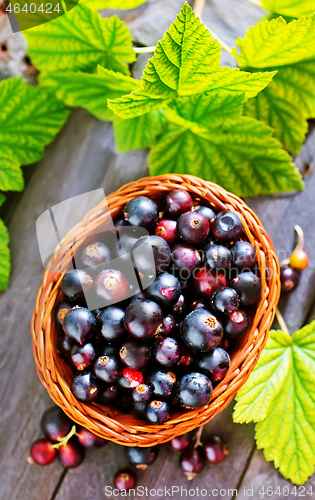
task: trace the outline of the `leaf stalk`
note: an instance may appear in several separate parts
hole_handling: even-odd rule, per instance
[[[154,53],[156,46],[148,46],[146,47],[133,47],[133,49],[137,54],[148,53]]]
[[[280,311],[277,306],[276,311],[276,317],[282,331],[288,335],[290,335],[289,331],[287,327],[283,317]]]

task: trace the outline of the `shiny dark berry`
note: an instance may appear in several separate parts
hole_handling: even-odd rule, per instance
[[[209,403],[212,395],[212,385],[210,380],[205,374],[196,372],[191,372],[183,375],[183,377],[179,380],[177,390],[177,395],[180,403],[186,407],[191,408],[199,408],[204,406]]]
[[[157,362],[163,366],[168,367],[173,366],[177,364],[181,357],[181,348],[177,340],[173,338],[169,337],[164,337],[156,344],[154,357]]]
[[[79,374],[73,378],[71,385],[71,390],[75,397],[79,400],[83,402],[91,402],[96,400],[100,394],[101,390],[101,382],[95,378],[91,372]]]
[[[66,272],[63,278],[60,286],[63,293],[72,301],[76,301],[80,300],[84,297],[84,293],[89,292],[93,283],[92,279],[85,271],[77,269]]]
[[[135,300],[126,308],[124,319],[124,324],[125,328],[129,334],[138,339],[145,339],[156,336],[162,329],[163,325],[163,315],[161,307],[157,303],[150,300]]]
[[[205,454],[207,461],[213,464],[219,463],[223,461],[228,455],[229,449],[226,443],[218,436],[210,436],[204,444],[204,448]]]
[[[231,251],[233,258],[233,262],[236,267],[240,270],[247,269],[251,269],[255,265],[256,259],[256,252],[253,246],[249,243],[245,241],[238,241],[231,247]]]
[[[119,270],[108,269],[100,272],[96,278],[95,287],[97,295],[106,302],[110,304],[115,303],[122,301],[128,297],[130,288],[127,280],[124,276]]]
[[[188,480],[192,480],[203,468],[205,464],[205,460],[204,451],[202,447],[197,447],[196,449],[192,448],[187,448],[189,449],[184,450],[180,457],[179,463],[186,476]]]
[[[240,298],[240,303],[247,306],[253,304],[260,298],[261,294],[261,282],[259,278],[255,274],[251,272],[243,272],[231,280],[229,284],[230,287],[236,290]]]
[[[216,240],[222,243],[226,243],[234,241],[240,237],[242,232],[242,222],[240,218],[237,213],[231,212],[220,212],[211,223],[211,229],[212,233]]]
[[[72,437],[65,446],[61,446],[58,450],[58,457],[63,466],[69,468],[74,468],[79,466],[82,462],[85,456],[85,449],[83,445],[78,441],[76,437]]]
[[[56,456],[56,450],[53,445],[49,440],[45,438],[41,438],[32,443],[30,451],[30,456],[35,464],[43,466],[51,464],[54,460]]]
[[[131,383],[122,375],[120,375],[117,380],[116,379],[115,386],[120,390],[126,391],[127,393],[131,393],[132,389],[131,387]]]
[[[130,263],[130,253],[133,246],[138,240],[142,235],[143,237],[142,231],[138,228],[134,228],[128,227],[119,232],[118,253],[121,259],[126,260]]]
[[[197,309],[206,309],[206,305],[204,301],[205,300],[199,299],[194,299],[188,306],[188,311],[191,312]]]
[[[151,358],[151,350],[149,344],[139,340],[132,339],[125,342],[120,349],[119,354],[121,360],[124,365],[130,368],[138,370],[142,368],[148,364]]]
[[[64,321],[63,328],[65,332],[71,339],[76,341],[81,345],[94,334],[96,327],[96,320],[93,314],[89,309],[82,307],[75,307],[66,314]]]
[[[194,269],[196,269],[201,263],[201,258],[199,253],[195,247],[188,244],[179,243],[172,248],[172,268],[180,280],[186,280],[190,278]]]
[[[78,427],[76,433],[77,431],[77,438],[81,445],[88,449],[94,448],[98,448],[102,447],[108,443],[108,441],[82,427]]]
[[[196,244],[201,242],[205,240],[208,235],[209,231],[209,221],[202,215],[196,212],[186,212],[180,216],[177,222],[177,230],[180,237],[185,241],[191,244]]]
[[[281,288],[282,292],[289,292],[293,290],[297,285],[299,280],[299,276],[297,272],[295,270],[288,266],[282,266],[280,270],[280,274]]]
[[[145,416],[148,421],[153,424],[161,424],[168,420],[170,416],[170,412],[168,403],[166,401],[156,400],[152,400],[146,407],[145,412]]]
[[[173,246],[178,240],[177,226],[177,222],[173,220],[162,219],[157,225],[155,231],[155,235],[156,235],[162,238],[167,242],[169,246]]]
[[[205,251],[205,259],[207,267],[211,269],[226,269],[232,261],[232,254],[228,248],[222,245],[215,245],[208,247]]]
[[[114,477],[114,486],[120,491],[127,491],[127,490],[135,488],[135,487],[137,483],[137,478],[135,474],[131,469],[125,468],[124,469],[117,471]]]
[[[178,335],[179,329],[178,325],[173,315],[169,314],[164,317],[163,322],[163,327],[161,331],[161,334],[166,337],[170,336],[174,336]]]
[[[111,257],[109,248],[103,243],[99,242],[94,242],[84,247],[81,253],[81,259],[83,266],[92,267],[103,264],[106,262],[110,261]]]
[[[172,218],[176,219],[182,214],[191,210],[193,206],[193,201],[191,196],[188,192],[184,190],[179,189],[171,192],[167,195],[166,200],[166,213],[170,215]]]
[[[149,382],[153,387],[153,397],[157,399],[165,399],[171,396],[176,384],[176,375],[171,371],[158,370],[152,373],[149,377]]]
[[[69,356],[72,346],[73,348],[74,343],[64,332],[60,332],[58,335],[57,344],[57,350],[62,354],[65,356]]]
[[[223,327],[220,321],[212,314],[206,310],[200,309],[192,312],[184,319],[181,329],[181,337],[187,346],[197,351],[206,352],[218,346],[223,336]]]
[[[110,385],[106,385],[105,389],[102,390],[98,398],[98,402],[101,404],[107,405],[109,403],[113,401],[117,398],[118,394],[118,388],[117,386],[113,384],[108,384]]]
[[[134,415],[137,417],[141,419],[145,419],[145,411],[148,403],[147,401],[141,402],[137,402],[133,400],[131,400],[131,409]]]
[[[228,315],[236,311],[239,305],[240,300],[238,294],[233,288],[226,287],[217,290],[213,293],[210,299],[210,302],[213,309],[216,312]]]
[[[182,346],[182,354],[180,359],[177,364],[177,368],[181,369],[185,369],[189,367],[193,362],[193,356],[191,352],[184,346]]]
[[[133,389],[138,386],[138,385],[143,383],[143,375],[141,371],[131,368],[124,368],[123,372],[123,376],[130,384],[130,388]]]
[[[179,281],[176,277],[172,275],[167,273],[163,273],[157,277],[151,285],[146,289],[146,293],[149,299],[154,301],[164,308],[168,308],[173,306],[178,300],[181,293],[181,286]]]
[[[186,310],[187,302],[185,297],[182,293],[174,306],[172,306],[171,311],[173,315],[177,318],[179,318],[183,316]]]
[[[156,445],[152,447],[125,447],[124,452],[126,460],[132,465],[138,469],[144,470],[155,461],[158,455],[159,449]]]
[[[174,451],[182,451],[187,449],[191,443],[191,440],[189,434],[183,434],[183,435],[175,437],[170,441],[171,449]]]
[[[64,302],[59,303],[55,311],[55,318],[58,325],[62,327],[63,326],[63,322],[66,314],[71,310],[73,306],[63,301]]]
[[[76,369],[80,371],[84,370],[92,366],[96,358],[96,353],[94,347],[91,343],[87,343],[82,346],[78,345],[74,345],[71,350],[70,355],[71,360]]]
[[[222,380],[225,376],[230,366],[230,359],[229,355],[225,350],[220,347],[218,347],[204,354],[198,359],[197,364],[198,368],[208,376],[212,382],[218,382]]]
[[[199,206],[195,208],[195,212],[202,214],[209,222],[210,223],[216,216],[216,214],[212,208],[205,206]]]
[[[41,426],[42,430],[47,438],[51,441],[56,442],[68,435],[73,425],[73,421],[57,406],[53,406],[45,411],[42,417],[41,422]]]
[[[250,321],[249,315],[244,311],[238,310],[228,316],[224,320],[224,335],[229,339],[235,339],[240,337],[247,329],[249,325]]]
[[[147,384],[141,383],[133,390],[132,395],[132,399],[136,402],[146,402],[150,400],[152,396],[153,390],[152,386]]]
[[[198,296],[202,298],[209,298],[214,291],[219,288],[226,286],[227,283],[226,278],[223,272],[212,271],[204,267],[196,271],[194,275],[192,282],[192,287]]]
[[[171,261],[171,249],[167,242],[162,238],[155,235],[142,237],[135,243],[131,250],[131,253],[134,266],[138,272],[144,275],[153,275],[157,272],[160,273],[166,271]]]
[[[101,380],[107,383],[112,383],[118,378],[122,371],[122,366],[119,360],[115,356],[103,355],[97,359],[93,367],[94,374]]]
[[[158,221],[158,208],[156,204],[150,199],[146,197],[136,197],[127,203],[124,209],[124,219],[126,224],[129,225],[145,228],[149,230],[155,229],[155,227]]]
[[[100,311],[97,317],[98,321],[100,325],[100,331],[103,337],[109,342],[115,342],[125,338],[126,333],[123,321],[125,313],[124,310],[116,306],[110,306]]]

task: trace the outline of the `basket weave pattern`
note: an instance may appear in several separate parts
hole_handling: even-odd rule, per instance
[[[38,293],[31,323],[33,343],[33,352],[39,377],[54,401],[73,420],[98,435],[122,445],[137,446],[151,446],[166,442],[177,436],[190,431],[208,422],[223,410],[231,401],[235,394],[245,382],[256,364],[268,337],[268,333],[273,321],[280,294],[279,275],[279,265],[269,236],[263,228],[258,218],[242,200],[215,184],[205,181],[193,176],[169,174],[156,177],[143,178],[125,185],[107,197],[109,213],[105,211],[106,206],[102,203],[89,212],[80,223],[73,228],[59,245],[60,250],[53,258],[59,262],[58,273],[46,271]],[[170,419],[161,425],[148,425],[131,414],[123,414],[111,407],[106,407],[96,403],[83,403],[75,399],[70,390],[71,376],[71,369],[61,358],[56,348],[57,332],[53,313],[55,305],[60,299],[61,295],[59,288],[61,280],[69,262],[68,252],[63,251],[69,242],[75,252],[83,241],[98,228],[111,213],[112,219],[120,213],[127,202],[136,196],[148,196],[158,203],[163,200],[168,192],[179,188],[189,191],[197,203],[207,202],[219,211],[225,210],[236,211],[242,219],[244,236],[256,249],[258,265],[261,273],[262,294],[249,329],[241,339],[239,349],[231,358],[231,366],[225,378],[214,390],[210,403],[202,408],[174,413]]]

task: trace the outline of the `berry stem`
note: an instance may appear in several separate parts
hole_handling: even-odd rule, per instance
[[[61,438],[59,438],[59,442],[53,445],[52,448],[58,449],[62,446],[66,445],[72,436],[77,435],[76,429],[76,425],[73,425],[70,431],[65,437]]]
[[[296,245],[296,246],[292,252],[292,253],[296,252],[300,250],[303,250],[304,246],[305,239],[304,237],[304,233],[302,229],[299,225],[295,225],[294,228],[294,229],[296,232],[298,237],[298,241]],[[289,265],[290,261],[290,257],[288,258],[283,260],[280,264],[281,268],[283,266]]]
[[[282,331],[287,334],[290,335],[289,331],[287,327],[283,317],[280,311],[277,306],[276,311],[276,317]]]
[[[195,0],[193,8],[193,10],[195,13],[197,17],[201,18],[202,13],[204,8],[205,2],[205,0]]]
[[[248,0],[249,2],[258,7],[263,8],[262,4],[260,0]]]
[[[200,426],[194,438],[196,440],[194,445],[194,449],[198,448],[197,447],[202,445],[201,438],[202,433],[204,428],[204,425],[203,425],[201,426]]]
[[[133,49],[137,54],[148,53],[154,53],[156,46],[148,46],[146,47],[133,47]]]

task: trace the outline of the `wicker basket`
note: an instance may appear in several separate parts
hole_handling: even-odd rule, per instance
[[[231,401],[235,394],[245,382],[253,369],[267,340],[269,329],[273,321],[280,293],[279,278],[279,265],[269,236],[262,227],[258,218],[242,200],[217,185],[189,175],[168,175],[144,178],[126,185],[107,197],[108,207],[113,218],[119,214],[127,202],[136,196],[148,196],[157,202],[163,199],[168,191],[179,188],[189,191],[197,202],[205,201],[219,210],[236,211],[242,219],[245,238],[255,247],[261,275],[262,294],[248,332],[242,337],[238,351],[231,355],[231,366],[225,378],[215,389],[210,403],[203,408],[175,413],[170,419],[161,425],[149,425],[132,415],[123,414],[111,407],[106,407],[96,403],[85,404],[75,399],[70,390],[71,374],[70,367],[60,357],[56,348],[57,330],[54,320],[53,309],[60,296],[59,286],[69,261],[62,252],[56,254],[59,261],[59,273],[45,272],[42,284],[39,290],[31,323],[33,342],[33,351],[39,377],[54,401],[73,420],[98,435],[122,445],[137,446],[151,446],[166,442],[177,436],[194,429],[208,422],[225,408]],[[63,249],[66,243],[70,243],[75,251],[90,234],[104,222],[104,217],[108,216],[101,203],[70,231],[61,243]]]

